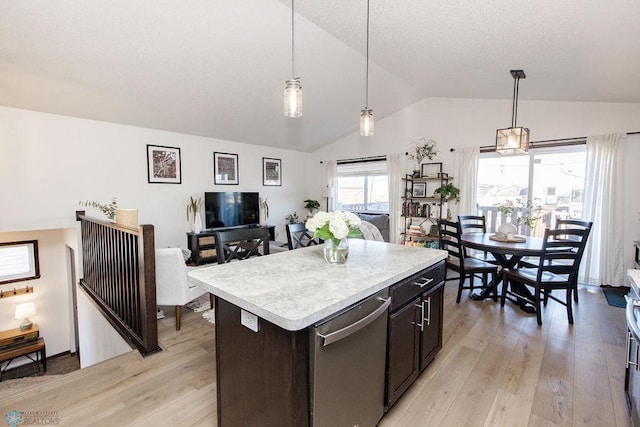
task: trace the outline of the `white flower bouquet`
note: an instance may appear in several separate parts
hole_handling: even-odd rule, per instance
[[[337,246],[342,239],[346,237],[362,237],[362,233],[359,228],[361,224],[360,218],[356,215],[350,212],[336,211],[331,212],[319,211],[314,216],[307,220],[305,225],[308,230],[314,233],[314,237],[327,241],[330,240]]]

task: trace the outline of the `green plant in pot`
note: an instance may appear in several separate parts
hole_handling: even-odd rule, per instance
[[[316,200],[308,199],[304,201],[305,203],[305,208],[309,210],[309,216],[313,215],[313,212],[314,210],[319,208],[320,207],[320,203]]]
[[[427,140],[423,137],[417,141],[412,142],[413,150],[407,153],[408,159],[412,160],[416,159],[416,168],[414,171],[414,176],[420,177],[420,165],[425,158],[426,158],[432,161],[437,154],[436,146],[438,142],[431,140]]]
[[[292,212],[294,213],[290,213],[286,218],[289,224],[295,224],[300,222],[297,212]]]
[[[443,185],[434,191],[435,194],[440,194],[443,204],[443,211],[446,204],[446,217],[450,219],[451,214],[448,208],[448,202],[451,201],[455,202],[457,204],[460,200],[460,190],[451,183],[450,182]]]

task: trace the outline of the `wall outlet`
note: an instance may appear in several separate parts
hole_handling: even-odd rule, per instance
[[[242,309],[241,310],[241,324],[254,332],[258,332],[259,330],[258,317],[255,315]]]

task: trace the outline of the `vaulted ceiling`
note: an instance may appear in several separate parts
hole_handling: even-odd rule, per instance
[[[302,78],[304,117],[295,120],[283,117],[282,94],[285,80],[291,78],[291,2],[286,0],[109,0],[30,0],[0,2],[0,105],[309,152],[357,130],[359,114],[365,102],[366,0],[298,0],[295,4],[295,75]],[[541,0],[536,2],[520,0],[402,0],[370,0],[371,15],[369,105],[378,120],[426,97],[450,97],[511,99],[513,84],[509,69],[524,68],[528,78],[520,82],[520,99],[640,103],[640,1]]]

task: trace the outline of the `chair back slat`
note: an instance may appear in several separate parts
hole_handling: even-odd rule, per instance
[[[288,247],[291,250],[318,244],[321,243],[316,238],[315,240],[312,233],[308,231],[304,223],[296,223],[294,224],[287,224],[286,226]]]
[[[241,228],[224,231],[216,232],[215,237],[217,257],[218,264],[222,264],[227,263],[233,260],[244,260],[254,256],[269,255],[269,236],[268,229],[264,227],[256,227],[254,228]]]
[[[464,259],[462,243],[460,238],[461,234],[461,230],[460,223],[442,219],[438,220],[439,236],[439,240],[440,248],[447,251],[450,257],[458,258],[462,268],[464,268]]]
[[[467,215],[459,215],[458,220],[462,233],[469,232],[473,232],[486,233],[486,221],[485,216]]]
[[[580,225],[576,228],[570,228],[546,229],[543,239],[542,253],[539,260],[538,273],[538,280],[541,281],[545,272],[551,272],[562,275],[568,275],[568,281],[572,282],[577,275],[586,244],[590,231],[592,223],[586,223],[584,226]],[[561,262],[560,266],[557,262]]]

